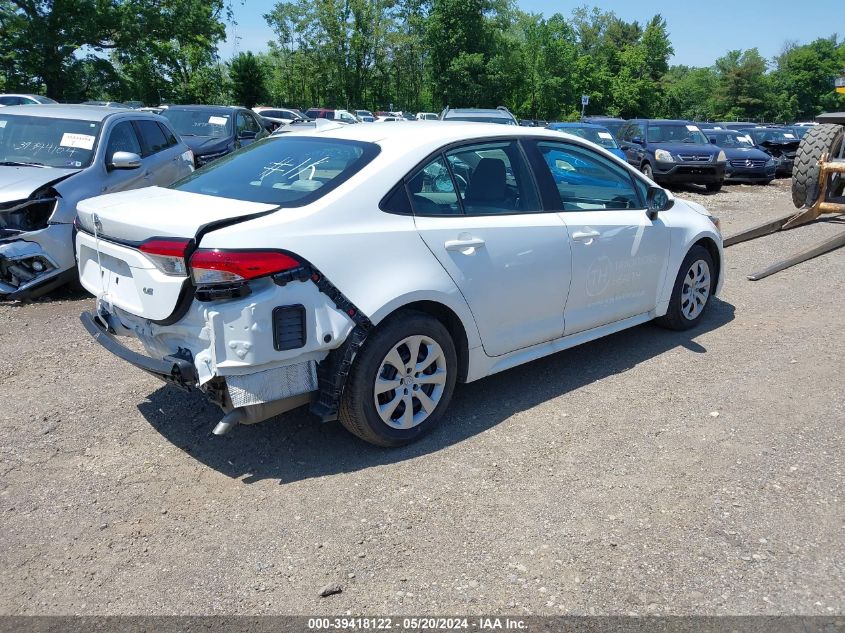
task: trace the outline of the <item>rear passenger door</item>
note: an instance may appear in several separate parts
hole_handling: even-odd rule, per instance
[[[457,146],[437,154],[406,180],[417,228],[422,238],[463,294],[475,318],[486,355],[496,356],[561,337],[563,333],[563,311],[570,281],[569,240],[565,225],[556,213],[544,211],[521,146],[516,140],[498,140]]]

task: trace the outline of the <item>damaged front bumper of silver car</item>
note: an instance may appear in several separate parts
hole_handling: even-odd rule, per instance
[[[49,223],[45,217],[40,223],[21,221],[23,212],[39,203],[43,205],[44,201],[33,201],[34,204],[0,205],[0,299],[10,300],[35,298],[72,280],[75,276],[75,258],[69,245],[73,243],[73,224]]]

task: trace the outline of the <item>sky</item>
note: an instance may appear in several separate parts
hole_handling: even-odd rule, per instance
[[[694,66],[708,66],[729,50],[756,47],[764,57],[771,58],[779,54],[788,42],[804,43],[834,34],[837,28],[845,31],[845,0],[738,0],[711,0],[699,3],[688,0],[611,0],[588,2],[584,0],[516,0],[522,10],[549,16],[557,12],[568,16],[575,7],[586,5],[613,12],[626,21],[636,20],[643,24],[658,12],[666,19],[675,54],[670,63]],[[266,50],[268,41],[275,38],[262,16],[274,7],[275,0],[234,0],[236,26],[228,28],[228,40],[219,47],[222,60],[229,59],[234,53],[251,50],[257,52]],[[840,32],[840,40],[845,32]]]

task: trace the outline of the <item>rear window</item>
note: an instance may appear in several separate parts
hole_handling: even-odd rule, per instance
[[[378,154],[380,148],[376,144],[334,139],[300,137],[285,135],[254,143],[213,163],[171,186],[173,189],[220,197],[292,207],[303,206],[323,196],[359,171]]]

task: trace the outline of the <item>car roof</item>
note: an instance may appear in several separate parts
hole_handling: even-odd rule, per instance
[[[549,123],[549,127],[554,126],[554,128],[572,128],[576,129],[583,128],[589,128],[605,130],[605,126],[601,125],[597,123],[585,122],[552,122],[554,123]]]
[[[383,146],[388,145],[400,146],[406,151],[436,143],[442,145],[464,141],[470,142],[507,137],[543,137],[553,139],[560,139],[560,134],[546,128],[513,126],[504,127],[500,124],[490,123],[435,121],[421,121],[412,125],[394,125],[374,126],[352,125],[324,130],[317,129],[301,130],[300,135],[375,143]],[[571,135],[571,138],[580,143],[584,140]]]
[[[27,105],[17,106],[8,106],[2,109],[2,115],[15,114],[25,114],[29,116],[63,119],[70,119],[100,122],[109,116],[124,114],[133,114],[137,116],[144,116],[157,117],[151,113],[124,108],[111,108],[104,106],[81,105],[71,104],[43,104],[36,108]]]
[[[509,111],[496,108],[451,108],[445,113],[445,117],[451,114],[482,114],[487,115],[494,114],[502,117],[503,118],[512,118],[513,116]]]
[[[168,110],[197,111],[210,111],[231,113],[237,110],[243,110],[240,106],[207,105],[196,104],[189,105],[172,105],[167,108]]]
[[[693,125],[692,121],[686,120],[662,119],[640,119],[637,121],[642,121],[649,124],[660,125]]]

